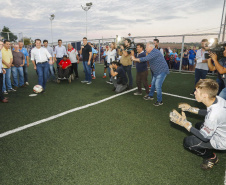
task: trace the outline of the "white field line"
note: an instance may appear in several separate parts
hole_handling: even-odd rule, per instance
[[[74,112],[90,107],[107,101],[117,97],[131,92],[137,89],[138,88],[133,88],[133,89],[117,94],[104,99],[100,100],[96,102],[79,107],[72,109],[69,110],[49,117],[32,123],[16,128],[0,134],[0,138],[2,138],[6,136],[10,135],[14,133],[19,132],[26,129],[43,123],[49,121],[63,116],[70,113]],[[163,94],[170,96],[176,97],[179,98],[186,99],[190,100],[195,101],[195,99],[190,98],[176,95],[168,93],[164,93],[163,91]]]

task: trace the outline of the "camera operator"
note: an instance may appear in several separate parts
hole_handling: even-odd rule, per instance
[[[210,71],[214,71],[217,70],[219,74],[219,78],[221,81],[222,79],[224,83],[224,87],[220,93],[219,96],[225,99],[226,101],[226,77],[225,79],[226,75],[226,47],[223,53],[223,58],[220,59],[218,63],[217,56],[215,53],[210,52],[210,57],[212,57],[208,59],[208,66]],[[214,64],[213,66],[211,59],[213,60]]]
[[[133,85],[132,70],[132,64],[131,55],[134,56],[134,51],[129,49],[131,44],[131,40],[129,39],[125,39],[124,44],[124,46],[121,45],[120,48],[119,53],[120,57],[121,55],[120,62],[122,65],[125,71],[126,72],[129,79],[129,89],[132,89]]]
[[[123,67],[119,62],[115,61],[113,62],[112,62],[110,66],[109,66],[111,74],[111,76],[114,87],[113,91],[116,91],[114,92],[119,93],[123,91],[127,88],[127,84],[128,80]]]
[[[209,68],[208,69],[207,59],[205,57],[205,53],[207,53],[206,49],[208,49],[208,41],[207,39],[203,39],[201,42],[201,49],[198,50],[196,54],[196,61],[197,63],[195,69],[195,86],[197,82],[201,79],[206,79],[206,76],[208,72]],[[195,88],[192,93],[189,94],[192,96],[194,96]]]

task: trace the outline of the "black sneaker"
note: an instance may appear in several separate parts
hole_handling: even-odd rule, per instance
[[[152,100],[155,99],[151,96],[144,96],[143,99],[146,100]]]
[[[158,102],[156,102],[152,105],[158,106],[163,105],[163,104],[162,100],[161,102],[156,101]]]
[[[195,92],[191,92],[190,94],[191,96],[195,96],[194,93]]]
[[[217,164],[219,161],[217,156],[216,155],[215,153],[213,158],[205,159],[203,159],[203,163],[201,164],[201,168],[204,170],[208,170],[212,168],[213,168],[213,166]]]

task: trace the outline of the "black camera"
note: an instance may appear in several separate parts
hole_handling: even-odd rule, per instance
[[[137,53],[136,46],[137,45],[133,42],[131,42],[129,47],[126,47],[125,50],[125,52],[126,50],[128,54],[131,54],[131,51],[134,51],[135,55]]]
[[[218,44],[218,39],[215,38],[213,43],[208,50],[207,48],[206,51],[209,51],[216,54],[218,59],[220,59],[224,57],[223,54],[224,51],[226,46],[226,43],[224,43]],[[205,53],[205,58],[207,59],[211,58],[210,57],[209,53]]]

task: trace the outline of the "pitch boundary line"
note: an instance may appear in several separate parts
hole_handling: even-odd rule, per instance
[[[0,138],[2,138],[12,134],[29,128],[43,123],[63,116],[70,113],[90,107],[104,102],[115,98],[122,95],[129,93],[137,89],[138,88],[133,88],[133,89],[117,94],[104,99],[100,100],[96,102],[92,103],[86,105],[71,109],[67,111],[65,111],[56,115],[54,115],[32,123],[19,127],[5,132],[0,134]],[[190,98],[182,96],[162,92],[162,94],[163,94],[174,97],[190,100],[195,101],[197,100]]]

